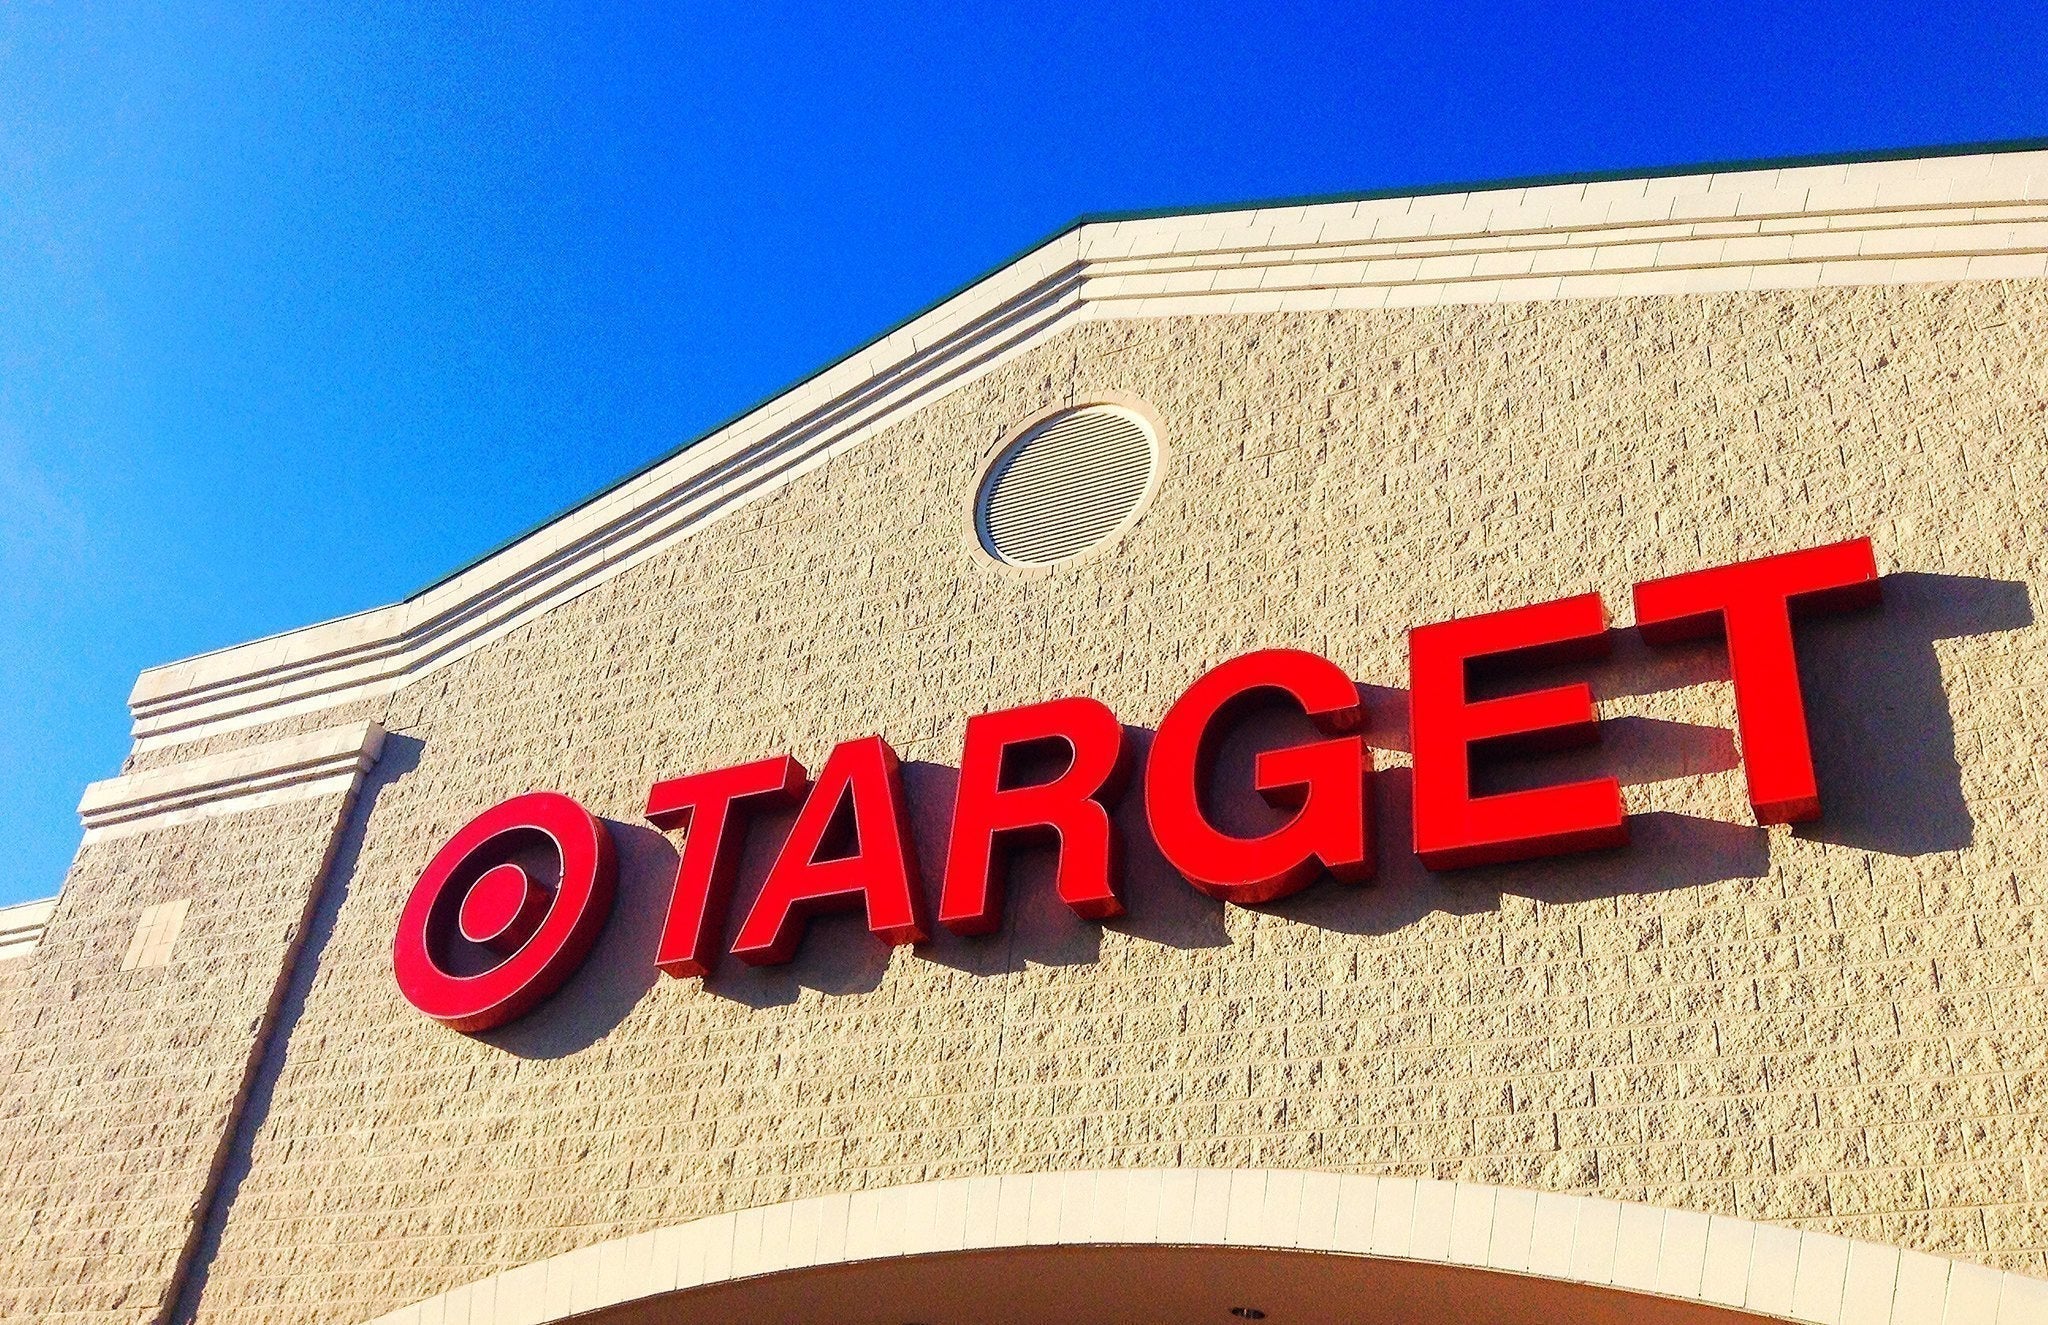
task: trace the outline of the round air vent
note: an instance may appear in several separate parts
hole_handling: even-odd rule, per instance
[[[1159,442],[1151,424],[1136,411],[1117,405],[1099,404],[1063,411],[1028,428],[998,453],[983,477],[975,503],[975,524],[982,546],[996,559],[1015,566],[1042,567],[1080,556],[1111,541],[1134,522],[1155,484],[1160,458]]]

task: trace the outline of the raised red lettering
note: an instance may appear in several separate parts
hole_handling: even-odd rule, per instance
[[[889,944],[924,942],[926,936],[917,860],[911,841],[898,757],[880,736],[841,743],[828,756],[734,944],[733,954],[753,966],[786,963],[794,954],[809,918],[820,913],[864,907],[869,930]],[[821,860],[820,852],[841,845],[828,841],[843,804],[851,821],[852,851]]]
[[[1298,650],[1274,649],[1251,653],[1221,664],[1201,677],[1167,712],[1152,743],[1145,783],[1146,813],[1155,841],[1167,861],[1201,892],[1242,904],[1260,904],[1299,890],[1325,869],[1342,881],[1356,881],[1372,874],[1365,814],[1369,760],[1362,736],[1352,735],[1261,752],[1254,762],[1254,786],[1271,804],[1299,809],[1285,825],[1259,837],[1241,838],[1219,831],[1204,814],[1200,802],[1222,715],[1261,690],[1291,697],[1326,732],[1354,731],[1363,717],[1356,688],[1340,667],[1316,655]]]
[[[996,878],[1000,848],[1050,843],[1057,846],[1056,891],[1079,916],[1100,920],[1120,915],[1120,846],[1106,808],[1120,795],[1128,774],[1123,727],[1109,707],[1088,698],[1063,698],[977,716],[968,720],[939,915],[940,922],[959,934],[992,933],[1001,923],[1004,891]],[[1069,753],[1066,769],[1048,780],[1021,786],[1004,786],[1005,760],[1031,746],[1050,742],[1063,744]]]
[[[656,954],[656,967],[672,977],[705,976],[714,968],[740,856],[739,832],[727,833],[742,802],[761,801],[774,806],[796,804],[809,782],[802,765],[786,755],[732,767],[659,782],[650,789],[645,817],[662,829],[686,828],[670,903]]]
[[[1301,650],[1271,649],[1236,657],[1201,676],[1168,710],[1153,741],[1144,787],[1145,817],[1162,856],[1198,890],[1238,904],[1262,904],[1298,890],[1324,871],[1348,882],[1371,875],[1368,811],[1371,768],[1358,689],[1335,663]],[[879,735],[836,746],[807,794],[805,769],[788,755],[657,783],[649,792],[646,816],[660,828],[685,830],[655,964],[672,977],[711,971],[736,882],[744,813],[757,806],[802,804],[731,951],[754,966],[790,961],[813,915],[860,908],[871,932],[891,944],[924,942],[928,928],[898,757]],[[1492,750],[1556,748],[1598,741],[1598,713],[1585,683],[1474,698],[1473,666],[1598,658],[1612,649],[1603,600],[1594,593],[1413,629],[1410,633],[1414,848],[1429,869],[1454,869],[1626,844],[1629,826],[1615,777],[1476,796],[1472,763]],[[608,829],[569,797],[538,791],[503,802],[466,825],[431,861],[409,896],[394,937],[393,970],[404,996],[426,1014],[466,1032],[492,1028],[523,1014],[561,985],[589,954],[611,906],[615,867]],[[988,934],[1002,923],[1005,852],[1034,842],[1056,848],[1055,890],[1078,915],[1097,920],[1120,915],[1120,842],[1109,812],[1128,778],[1127,739],[1114,713],[1096,700],[1065,697],[982,715],[968,720],[938,919],[958,934]],[[1649,643],[1725,637],[1750,798],[1761,823],[1812,820],[1821,810],[1796,656],[1793,617],[1878,603],[1882,594],[1870,540],[1860,539],[1639,583],[1633,593],[1638,630]],[[1289,815],[1273,830],[1241,837],[1212,821],[1203,803],[1224,732],[1256,696],[1279,696],[1299,708],[1326,736],[1256,754],[1251,787]]]
[[[1724,635],[1735,697],[1738,730],[1750,799],[1759,824],[1794,823],[1818,817],[1820,805],[1796,657],[1791,617],[1876,604],[1881,593],[1871,541],[1862,538],[1641,583],[1634,590],[1635,617],[1643,638],[1655,644]]]
[[[608,828],[570,797],[554,792],[530,792],[497,804],[466,824],[431,860],[407,900],[394,937],[393,971],[402,993],[418,1010],[455,1029],[471,1033],[495,1028],[526,1014],[555,991],[586,960],[612,907],[616,872],[615,855]],[[542,888],[512,856],[531,851],[544,841],[560,866],[552,889]],[[501,958],[485,969],[464,974],[447,959],[458,936]],[[530,927],[516,945],[504,942],[523,925]]]
[[[1628,839],[1618,782],[1611,777],[1478,797],[1471,791],[1471,757],[1475,747],[1542,749],[1586,744],[1598,740],[1597,718],[1589,687],[1583,683],[1475,701],[1468,694],[1468,662],[1483,658],[1524,662],[1604,656],[1611,648],[1600,595],[1586,594],[1549,603],[1454,620],[1410,631],[1411,737],[1414,765],[1413,819],[1416,852],[1427,867],[1444,870],[1620,845]]]

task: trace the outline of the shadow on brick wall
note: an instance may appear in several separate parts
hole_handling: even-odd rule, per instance
[[[1937,642],[2023,629],[2035,623],[2027,585],[2018,581],[1902,572],[1884,578],[1884,603],[1879,611],[1802,622],[1800,641],[1801,673],[1823,806],[1823,818],[1795,830],[1803,838],[1902,856],[1957,850],[1972,845],[1975,827],[1965,798],[1950,686],[2012,684],[2001,668],[1973,677],[1944,678]]]
[[[811,920],[795,960],[780,966],[752,967],[729,955],[730,945],[759,894],[778,849],[794,822],[795,810],[752,815],[715,970],[701,982],[706,993],[757,1008],[794,1003],[805,988],[835,995],[868,993],[880,985],[890,962],[890,948],[866,932],[864,916],[852,913],[827,914]],[[905,764],[906,787],[914,805],[920,792],[916,778],[917,766]]]
[[[1677,888],[1767,872],[1768,854],[1762,830],[1673,815],[1638,815],[1631,849],[1544,863],[1435,876],[1422,868],[1410,849],[1408,770],[1384,767],[1372,779],[1379,875],[1370,883],[1345,888],[1325,880],[1268,909],[1300,921],[1350,933],[1392,933],[1434,911],[1462,914],[1497,909],[1506,891],[1561,901]],[[1113,813],[1124,848],[1124,915],[1101,925],[1077,916],[1056,897],[1052,880],[1057,853],[1050,846],[1011,851],[1003,866],[1005,913],[999,932],[984,938],[962,938],[936,926],[916,957],[977,976],[1097,963],[1106,929],[1176,949],[1216,948],[1231,944],[1224,903],[1190,887],[1161,856],[1147,831],[1139,785],[1153,732],[1127,726],[1137,777]],[[1487,764],[1480,769],[1486,791],[1611,772],[1630,785],[1734,768],[1734,738],[1722,729],[1628,716],[1605,723],[1599,748]],[[881,982],[890,961],[890,950],[866,933],[859,914],[814,919],[792,963],[753,969],[727,956],[703,986],[713,994],[759,1008],[791,1002],[806,988],[837,994],[869,992]],[[1281,702],[1247,707],[1215,752],[1212,784],[1221,790],[1206,801],[1209,814],[1225,831],[1245,835],[1271,830],[1287,817],[1249,790],[1253,761],[1262,750],[1317,737],[1311,723]],[[958,774],[953,766],[913,760],[902,766],[926,896],[936,907]],[[792,815],[763,816],[751,833],[726,931],[727,945],[757,894]],[[1360,687],[1368,709],[1368,742],[1382,752],[1408,749],[1406,693],[1388,687]],[[1712,670],[1698,655],[1667,675],[1691,676]],[[625,1015],[621,1009],[586,1019],[596,1026]]]
[[[1326,881],[1266,908],[1289,919],[1345,933],[1383,935],[1414,925],[1433,913],[1466,915],[1497,911],[1509,895],[1552,904],[1578,903],[1606,897],[1645,895],[1769,873],[1768,835],[1760,828],[1671,813],[1632,815],[1628,847],[1440,874],[1425,869],[1412,850],[1412,776],[1406,767],[1385,769],[1375,777],[1376,876],[1367,883],[1344,888]]]
[[[1887,577],[1881,610],[1802,621],[1799,654],[1826,817],[1796,831],[1814,840],[1903,856],[1960,849],[1973,841],[1951,705],[1936,642],[2025,628],[2035,620],[2025,583],[1904,572]],[[1466,914],[1497,909],[1506,895],[1557,903],[1676,890],[1769,873],[1768,833],[1753,825],[1664,812],[1633,815],[1630,845],[1617,850],[1441,874],[1425,870],[1412,852],[1410,775],[1404,767],[1382,767],[1372,778],[1377,877],[1351,888],[1324,881],[1267,908],[1292,919],[1350,933],[1391,933],[1435,912]],[[1630,715],[1603,721],[1599,745],[1541,756],[1477,761],[1473,781],[1481,794],[1611,774],[1626,787],[1738,770],[1741,761],[1733,732],[1723,728]],[[1051,852],[1013,857],[1005,931],[984,941],[941,936],[919,954],[959,969],[985,973],[1098,960],[1101,928],[1073,916],[1051,894]],[[1187,887],[1152,847],[1135,786],[1115,815],[1129,849],[1125,890],[1128,914],[1105,927],[1179,948],[1229,944],[1223,905]],[[1475,685],[1480,694],[1585,679],[1602,699],[1647,695],[1729,679],[1720,641],[1652,648],[1632,630],[1617,630],[1612,655],[1599,664],[1533,672]],[[1316,735],[1303,717],[1276,705],[1249,710],[1216,752],[1214,786],[1245,789],[1257,752]],[[1398,755],[1410,750],[1406,691],[1362,684],[1368,745]],[[1207,807],[1220,826],[1237,833],[1267,832],[1284,818],[1255,795],[1219,795]],[[944,846],[922,840],[928,878],[937,879]],[[949,794],[924,812],[943,833]],[[1140,766],[1152,733],[1128,727]]]
[[[1126,738],[1132,752],[1133,783],[1112,812],[1123,854],[1123,916],[1101,923],[1081,918],[1057,898],[1055,887],[1056,850],[1049,846],[1009,850],[998,868],[1005,898],[1004,921],[997,933],[986,938],[964,938],[942,931],[917,951],[920,957],[973,974],[993,974],[1037,966],[1089,965],[1099,962],[1104,929],[1183,949],[1222,947],[1230,944],[1222,903],[1191,888],[1162,858],[1146,827],[1139,783],[1153,734],[1149,729],[1126,726]],[[928,778],[933,794],[920,809],[916,824],[920,856],[934,897],[942,875],[957,772],[948,768]]]
[[[1497,909],[1504,891],[1563,900],[1678,888],[1767,872],[1768,851],[1762,830],[1669,814],[1636,816],[1630,849],[1501,869],[1432,874],[1413,856],[1410,827],[1410,774],[1404,766],[1378,769],[1371,779],[1377,874],[1369,883],[1345,887],[1326,880],[1264,909],[1304,922],[1350,933],[1390,933],[1434,911],[1462,914]],[[1015,852],[1009,858],[1006,921],[999,934],[974,941],[940,933],[918,955],[970,973],[991,974],[1038,966],[1086,964],[1098,961],[1105,928],[1178,949],[1228,946],[1225,904],[1190,887],[1160,856],[1144,823],[1142,796],[1135,784],[1114,814],[1125,845],[1125,915],[1100,926],[1075,916],[1053,894],[1051,848]],[[1731,769],[1738,765],[1733,736],[1723,729],[1626,716],[1604,724],[1598,748],[1481,765],[1482,791],[1614,773],[1626,786]],[[1215,751],[1206,811],[1220,828],[1242,836],[1271,831],[1288,817],[1250,791],[1253,761],[1261,751],[1318,737],[1308,719],[1279,702],[1245,707]],[[1379,752],[1408,750],[1406,691],[1362,685],[1368,744]],[[920,809],[920,848],[929,880],[940,876],[951,804],[951,781],[932,773]],[[1141,771],[1153,736],[1149,729],[1125,728]],[[1692,677],[1712,668],[1696,656],[1664,674]]]

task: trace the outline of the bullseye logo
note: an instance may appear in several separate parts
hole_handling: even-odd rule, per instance
[[[461,1032],[484,1031],[518,1018],[553,993],[586,958],[611,910],[617,873],[613,847],[607,828],[570,797],[551,791],[516,796],[484,812],[458,832],[434,857],[414,887],[400,920],[393,951],[394,972],[402,993],[419,1011]]]

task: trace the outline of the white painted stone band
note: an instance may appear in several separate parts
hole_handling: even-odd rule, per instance
[[[0,908],[0,960],[26,955],[35,949],[54,910],[57,899],[53,897],[26,902]]]
[[[1433,1263],[1584,1284],[1725,1307],[1815,1325],[2038,1325],[2048,1320],[2048,1281],[1891,1247],[1720,1216],[1475,1184],[1278,1170],[1141,1170],[1037,1174],[952,1180],[792,1202],[714,1217],[581,1249],[495,1275],[378,1318],[372,1325],[544,1325],[601,1308],[786,1271],[890,1258],[1033,1246],[1220,1246],[1302,1250]]]
[[[376,722],[359,722],[191,760],[180,764],[92,783],[86,789],[79,807],[86,843],[216,815],[317,796],[351,793],[380,752],[384,731]]]
[[[1270,312],[2016,278],[2048,277],[2048,152],[2030,151],[1515,188],[1082,224],[688,448],[406,602],[144,671],[130,697],[137,748],[152,749],[389,693],[603,582],[1058,332],[1076,318]]]
[[[1419,239],[1385,238],[1290,249],[1223,249],[1207,253],[1095,263],[1082,294],[1100,312],[1131,316],[1386,307],[2024,277],[2041,277],[2048,268],[2048,208],[2032,204],[1933,209],[1922,213],[1791,214],[1738,220],[1599,227],[1564,233],[1456,233]]]

